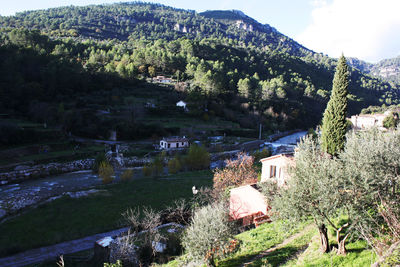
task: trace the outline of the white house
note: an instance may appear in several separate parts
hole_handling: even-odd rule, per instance
[[[164,76],[156,76],[158,77],[153,77],[153,82],[166,83],[172,83],[172,79],[170,78],[168,78]]]
[[[172,138],[163,138],[160,142],[160,148],[163,149],[171,149],[184,148],[189,147],[189,141],[187,138],[183,137],[183,138],[178,137],[174,137]]]
[[[281,154],[262,159],[259,161],[262,163],[262,167],[261,182],[264,182],[272,179],[276,182],[279,187],[285,185],[289,177],[287,170],[290,165],[294,163],[294,158],[292,153],[288,153],[286,154]]]
[[[180,101],[176,103],[177,108],[178,107],[182,107],[186,112],[187,110],[187,106],[186,108],[187,103],[181,100]]]

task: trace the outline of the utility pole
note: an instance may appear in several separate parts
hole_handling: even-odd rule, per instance
[[[261,140],[262,132],[262,125],[260,122],[259,127],[259,140]]]

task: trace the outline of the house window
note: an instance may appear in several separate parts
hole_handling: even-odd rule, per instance
[[[170,148],[170,143],[168,143],[168,148]]]
[[[184,142],[182,142],[182,147],[184,144]]]
[[[270,167],[270,178],[275,178],[276,176],[276,166],[272,165]]]
[[[179,147],[179,143],[176,143],[176,147]]]

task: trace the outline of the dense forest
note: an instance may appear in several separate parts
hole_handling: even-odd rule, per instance
[[[400,80],[400,56],[394,58],[382,60],[374,64],[370,63],[354,58],[349,58],[349,62],[353,67],[358,69],[364,73],[369,74],[375,77],[379,77],[384,80],[385,80],[394,84],[399,84]]]
[[[329,97],[336,60],[314,52],[305,48],[268,25],[262,25],[239,11],[209,11],[199,14],[193,11],[175,9],[160,4],[132,3],[78,7],[74,6],[19,13],[15,16],[0,17],[1,32],[0,37],[0,86],[1,102],[0,113],[26,117],[32,120],[60,126],[78,135],[96,137],[107,129],[136,129],[122,135],[128,139],[149,134],[156,128],[134,119],[127,120],[121,125],[121,121],[107,120],[96,115],[94,111],[113,105],[128,104],[119,100],[126,96],[139,96],[144,93],[160,96],[160,86],[149,84],[145,80],[158,75],[172,77],[177,83],[165,99],[157,102],[170,103],[166,110],[173,108],[176,99],[185,99],[189,105],[189,116],[200,117],[219,117],[239,123],[243,128],[256,128],[260,122],[270,131],[310,127],[318,124]],[[349,113],[353,114],[370,105],[399,104],[398,86],[364,74],[357,69],[351,69],[351,75]],[[147,127],[152,130],[139,134],[135,130]],[[135,107],[130,112],[136,115],[144,113]],[[176,130],[160,132],[160,134],[175,134]],[[158,114],[169,115],[159,109]]]

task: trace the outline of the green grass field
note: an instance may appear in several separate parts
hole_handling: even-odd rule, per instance
[[[9,220],[0,225],[0,256],[8,255],[29,249],[53,244],[115,229],[124,225],[121,214],[129,207],[138,207],[149,206],[155,209],[160,210],[171,204],[175,199],[184,198],[189,199],[192,195],[191,186],[210,186],[212,182],[212,171],[198,171],[184,173],[158,178],[146,178],[135,180],[125,183],[121,183],[97,187],[106,190],[105,193],[78,199],[64,197],[25,212],[19,216]]]

